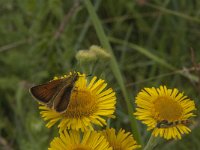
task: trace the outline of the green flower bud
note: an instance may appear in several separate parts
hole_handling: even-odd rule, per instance
[[[98,58],[98,59],[102,59],[106,60],[110,59],[111,55],[102,48],[98,46],[94,45],[92,45],[89,49],[90,52],[95,53]]]
[[[84,63],[88,63],[93,62],[97,60],[97,58],[95,54],[95,53],[92,52],[87,50],[79,50],[76,55],[76,58],[79,62]]]

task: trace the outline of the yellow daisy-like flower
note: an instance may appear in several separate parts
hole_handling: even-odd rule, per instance
[[[114,150],[134,150],[141,147],[139,144],[138,146],[132,135],[130,132],[126,132],[125,134],[125,130],[121,129],[120,129],[118,133],[116,135],[115,129],[111,128],[112,129],[107,129],[103,131],[100,132],[105,136],[105,137],[109,143],[110,145],[113,149]]]
[[[61,133],[60,137],[58,137],[54,138],[50,145],[50,148],[47,150],[112,150],[112,149],[109,145],[108,141],[106,140],[104,136],[103,136],[99,133],[95,131],[89,131],[85,132],[82,136],[78,131],[71,131],[67,132],[66,130],[62,133]]]
[[[181,134],[189,133],[191,131],[188,127],[189,118],[193,116],[196,116],[191,112],[196,109],[195,106],[194,101],[189,99],[187,96],[185,96],[176,89],[167,89],[166,86],[160,86],[160,88],[145,88],[137,95],[135,103],[137,104],[136,112],[133,114],[136,115],[137,119],[142,121],[142,122],[148,126],[148,130],[154,129],[152,134],[157,137],[158,136],[163,137],[166,139],[173,139],[171,138],[178,139],[176,138],[181,139]]]
[[[96,76],[92,78],[91,82],[87,85],[87,80],[85,74],[79,74],[78,80],[77,80],[71,93],[70,100],[67,110],[63,113],[56,112],[56,111],[44,105],[42,105],[38,108],[42,110],[40,113],[44,119],[50,121],[45,125],[49,128],[53,126],[56,122],[59,122],[58,128],[62,131],[66,129],[78,130],[80,129],[83,131],[89,129],[93,130],[93,124],[102,126],[107,124],[106,123],[106,118],[104,117],[115,117],[113,114],[115,110],[116,99],[115,92],[110,88],[105,90],[105,89],[107,85],[104,80],[100,79],[98,81]]]

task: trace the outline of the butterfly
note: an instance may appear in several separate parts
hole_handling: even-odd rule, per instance
[[[30,92],[31,94],[36,100],[50,108],[53,109],[58,112],[61,113],[65,112],[67,110],[70,100],[71,94],[75,87],[75,84],[79,77],[78,73],[74,72],[75,73],[72,73],[68,76],[65,78],[63,78],[55,80],[50,81],[46,83],[34,86],[30,88]]]

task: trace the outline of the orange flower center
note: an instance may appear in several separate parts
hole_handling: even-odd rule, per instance
[[[161,96],[157,98],[154,102],[155,109],[154,111],[156,112],[157,116],[154,116],[159,120],[163,120],[174,121],[179,120],[182,115],[183,111],[183,109],[180,104],[168,96]]]
[[[78,118],[87,117],[91,115],[97,110],[96,95],[92,94],[89,90],[85,89],[74,89],[71,95],[70,102],[67,110],[65,114],[66,117],[71,118]]]

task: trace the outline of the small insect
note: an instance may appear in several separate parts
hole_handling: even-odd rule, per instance
[[[170,121],[172,122],[165,120],[161,120],[163,121],[158,122],[156,126],[158,128],[164,128],[173,127],[177,125],[181,125],[180,124],[188,126],[188,125],[192,122],[188,120],[184,120]]]
[[[78,73],[73,73],[66,78],[59,79],[57,80],[53,80],[49,82],[43,84],[37,85],[31,88],[30,87],[30,92],[33,97],[38,101],[44,104],[48,107],[60,113],[64,112],[66,111],[69,104],[71,94],[74,88],[75,83],[78,79],[79,76]]]

